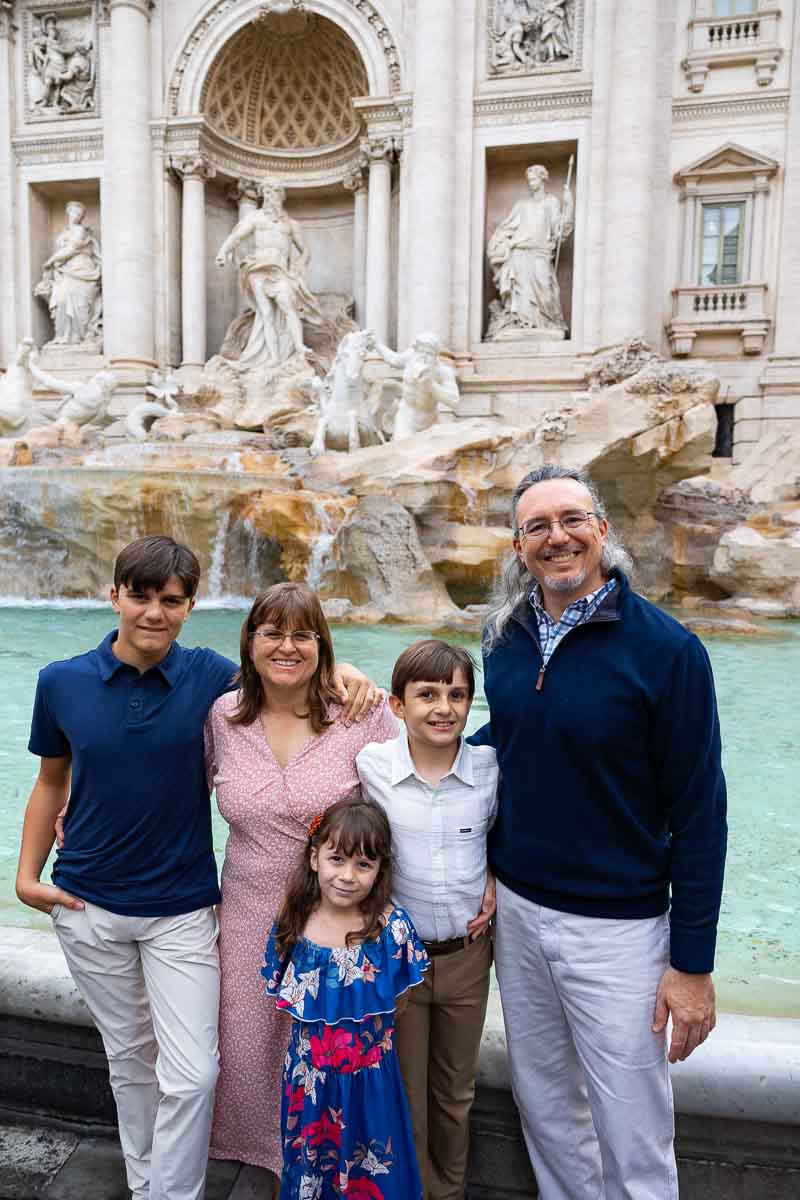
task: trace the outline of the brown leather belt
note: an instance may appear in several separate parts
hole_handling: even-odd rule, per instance
[[[456,938],[443,941],[424,941],[423,944],[429,956],[434,957],[452,954],[466,948],[469,944],[469,937],[464,937]]]

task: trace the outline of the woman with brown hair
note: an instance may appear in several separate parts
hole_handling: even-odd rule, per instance
[[[230,828],[222,874],[219,945],[222,977],[220,1011],[220,1069],[210,1156],[236,1160],[268,1169],[280,1177],[282,1158],[280,1133],[281,1079],[289,1031],[277,1012],[265,1003],[261,975],[265,937],[282,904],[289,879],[308,841],[308,824],[314,816],[358,791],[355,757],[369,742],[383,742],[397,735],[397,726],[385,700],[363,721],[346,727],[332,679],[335,663],[330,632],[317,596],[306,584],[286,582],[274,585],[256,599],[242,627],[240,689],[217,700],[205,725],[210,786],[215,787],[219,809]]]

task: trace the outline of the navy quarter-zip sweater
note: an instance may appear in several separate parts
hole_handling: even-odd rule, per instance
[[[632,591],[624,574],[613,572],[619,583],[589,620],[568,633],[551,656],[539,691],[535,687],[542,663],[536,617],[527,599],[516,608],[503,638],[484,659],[485,685],[491,721],[470,740],[495,746],[501,774],[499,814],[489,839],[489,860],[501,883],[532,902],[564,912],[607,918],[644,918],[670,911],[672,966],[685,972],[702,973],[712,971],[726,847],[726,788],[721,766],[719,723],[710,661],[701,642],[675,620]]]

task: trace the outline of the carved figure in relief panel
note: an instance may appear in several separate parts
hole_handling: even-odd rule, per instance
[[[102,321],[101,254],[99,242],[93,230],[85,221],[86,210],[84,205],[76,200],[66,204],[67,227],[57,236],[54,253],[44,262],[42,278],[34,289],[34,295],[46,301],[55,327],[55,335],[49,345],[83,345],[88,349],[96,350],[100,348]]]
[[[525,171],[530,197],[516,203],[507,217],[499,223],[489,241],[487,254],[499,299],[492,301],[487,336],[490,340],[500,337],[519,337],[529,330],[554,331],[562,336],[566,328],[556,273],[558,256],[562,242],[572,233],[574,226],[574,202],[569,182],[565,183],[562,202],[544,187],[550,173],[544,165],[532,165]]]
[[[306,278],[310,255],[299,223],[288,216],[284,208],[285,190],[281,184],[268,181],[262,185],[262,206],[245,214],[222,244],[216,257],[217,266],[223,267],[229,255],[247,238],[252,238],[252,253],[241,261],[239,268],[243,291],[252,310],[253,318],[248,338],[236,363],[238,369],[247,369],[259,365],[273,366],[285,362],[295,354],[303,356],[310,352],[303,342],[302,320],[322,326],[325,322],[316,300],[307,287]]]
[[[57,113],[93,111],[96,76],[94,46],[87,27],[78,38],[64,39],[55,13],[43,15],[33,30],[29,58],[32,73],[29,78],[29,90],[34,108],[38,110],[53,110]]]
[[[460,396],[455,372],[440,360],[440,342],[433,333],[420,333],[409,349],[399,354],[376,341],[373,347],[388,364],[402,371],[402,381],[398,384],[391,380],[384,382],[383,391],[399,390],[399,399],[392,424],[392,439],[397,440],[415,435],[437,423],[439,405],[456,412]]]
[[[520,72],[542,66],[556,64],[560,61],[571,58],[574,48],[574,0],[496,0],[494,29],[489,28],[492,69],[499,73]]]

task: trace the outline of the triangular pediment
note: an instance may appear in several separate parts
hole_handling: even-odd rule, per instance
[[[694,179],[763,174],[772,175],[780,166],[776,160],[749,150],[733,142],[729,142],[676,173],[674,177],[676,182],[682,182]]]

